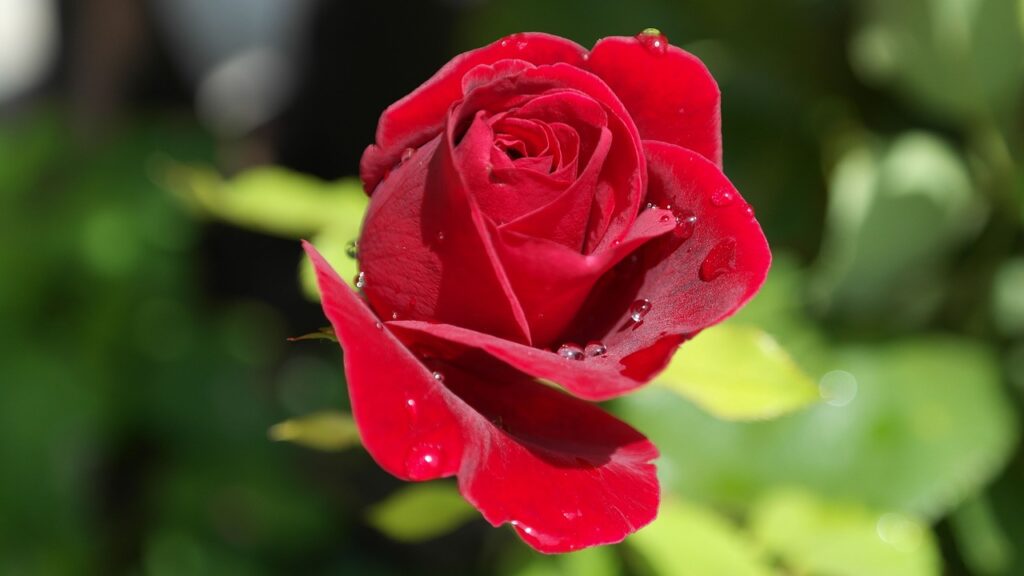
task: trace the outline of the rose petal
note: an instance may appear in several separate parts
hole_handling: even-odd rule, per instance
[[[360,266],[365,275],[365,292],[374,310],[386,318],[394,314],[402,318],[431,320],[454,323],[522,342],[529,342],[529,328],[492,245],[479,210],[463,188],[447,146],[439,145],[439,138],[419,149],[380,185],[366,215],[360,242]]]
[[[508,59],[517,59],[536,64],[550,64],[560,62],[575,64],[581,63],[586,50],[571,41],[556,36],[539,33],[527,33],[514,35],[455,57],[416,90],[387,108],[382,115],[377,128],[376,143],[369,146],[364,153],[360,168],[360,174],[367,192],[372,193],[386,173],[400,158],[405,148],[421,146],[440,133],[447,112],[451,104],[463,96],[463,77],[475,67]]]
[[[762,285],[770,265],[771,255],[762,231],[749,206],[717,167],[698,153],[671,144],[647,141],[646,146],[649,175],[648,200],[660,206],[670,206],[682,221],[676,231],[653,240],[610,272],[593,291],[589,302],[571,324],[575,339],[599,338],[620,362],[625,375],[645,382],[664,368],[678,344],[705,328],[724,320],[749,300]],[[630,318],[632,304],[642,299],[649,300],[650,308],[639,323]],[[697,217],[693,225],[686,221],[689,216]]]
[[[386,329],[382,329],[366,305],[348,288],[310,244],[303,244],[316,270],[324,309],[345,352],[346,372],[353,410],[364,445],[382,468],[403,479],[421,480],[458,474],[461,493],[494,525],[510,522],[527,543],[542,552],[565,552],[595,545],[617,542],[654,519],[660,496],[654,465],[657,451],[643,435],[598,408],[543,385],[525,375],[487,359],[464,357],[459,365],[440,363],[437,377]]]
[[[609,37],[601,40],[594,46],[584,66],[602,78],[618,96],[629,111],[644,140],[656,140],[678,145],[695,151],[720,166],[722,162],[720,122],[720,94],[717,84],[703,63],[690,53],[671,45],[663,46],[664,50],[651,50],[634,37]]]
[[[461,424],[453,412],[456,399],[382,324],[311,245],[303,243],[304,248],[314,266],[321,293],[322,306],[345,352],[345,369],[353,413],[364,446],[377,463],[388,472],[402,479],[423,480],[456,474],[462,464],[464,438]]]
[[[458,473],[461,493],[495,526],[509,522],[526,542],[543,553],[563,553],[595,545],[615,543],[654,519],[660,496],[655,467],[651,462],[658,456],[656,448],[640,433],[595,406],[538,383],[526,375],[491,362],[478,368],[488,375],[486,383],[459,369],[448,369],[445,383],[476,411],[475,418],[466,420],[471,440],[465,447],[463,468]]]

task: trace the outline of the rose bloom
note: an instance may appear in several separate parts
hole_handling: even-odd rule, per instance
[[[494,526],[509,522],[528,544],[543,552],[562,552],[619,541],[655,518],[660,494],[653,463],[658,451],[643,435],[591,403],[625,394],[658,375],[681,343],[733,313],[759,290],[770,264],[770,251],[751,209],[721,172],[720,91],[703,63],[652,29],[637,36],[603,38],[589,51],[568,40],[545,34],[517,34],[456,57],[417,89],[385,110],[361,164],[361,177],[370,200],[358,245],[361,296],[349,288],[309,244],[305,246],[316,268],[323,307],[342,345],[352,408],[365,447],[381,467],[399,478],[419,481],[455,475],[462,495]]]

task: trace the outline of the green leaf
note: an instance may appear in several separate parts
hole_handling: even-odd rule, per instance
[[[998,270],[993,282],[993,291],[991,300],[993,318],[996,325],[1002,333],[1011,336],[1017,336],[1024,335],[1024,259],[1019,257],[1005,261]]]
[[[662,452],[661,472],[666,486],[692,497],[742,510],[763,493],[777,487],[802,486],[830,499],[861,502],[879,509],[897,510],[930,519],[937,519],[991,479],[1005,465],[1018,437],[1017,416],[1002,384],[999,369],[990,349],[962,339],[932,337],[872,346],[842,347],[820,363],[832,365],[821,384],[829,401],[774,421],[750,423],[724,422],[706,415],[656,386],[619,400],[616,408],[623,416],[641,426]]]
[[[454,483],[437,481],[428,483],[410,484],[400,489],[370,509],[367,519],[375,528],[393,539],[405,542],[416,542],[428,540],[449,533],[477,515],[473,507],[466,502],[459,493]]]
[[[833,315],[854,323],[874,325],[919,324],[928,318],[942,298],[947,284],[944,280],[950,259],[978,230],[983,220],[983,208],[974,194],[967,168],[955,150],[941,138],[925,133],[908,133],[881,147],[858,146],[851,149],[840,160],[832,174],[825,234],[812,285],[816,301]]]
[[[951,523],[961,555],[974,574],[982,576],[1009,574],[1013,560],[1014,546],[1001,527],[989,501],[984,495],[979,495],[964,503],[951,517]]]
[[[339,451],[347,449],[360,443],[358,428],[350,415],[335,411],[323,411],[281,422],[271,427],[268,432],[269,437],[275,441],[287,441],[311,448],[324,451]]]
[[[333,327],[327,326],[329,327],[323,327],[315,332],[310,333],[294,337],[289,337],[287,340],[291,342],[309,340],[327,340],[335,342],[339,341],[334,331]]]
[[[630,536],[626,543],[638,552],[657,576],[673,576],[687,574],[706,576],[769,576],[775,574],[761,559],[756,548],[743,533],[723,517],[708,509],[670,497],[662,502],[657,519],[649,526]]]
[[[816,383],[805,374],[771,336],[757,328],[729,323],[709,328],[687,343],[676,353],[668,367],[657,379],[658,383],[682,395],[716,416],[730,420],[751,420],[772,418],[806,406],[820,399]]]
[[[276,167],[261,167],[252,169],[226,180],[214,171],[175,163],[169,163],[162,172],[165,186],[178,193],[204,214],[244,228],[289,238],[300,238],[316,234],[330,227],[343,232],[351,239],[356,238],[368,200],[357,180],[353,179],[325,182],[316,178]]]
[[[851,45],[851,56],[854,69],[865,79],[876,84],[887,84],[913,102],[939,114],[966,121],[995,112],[997,116],[1012,109],[1021,86],[1024,45],[1019,27],[1021,10],[1018,0],[900,0],[869,0],[860,3],[862,26],[854,35]]]
[[[350,256],[349,248],[359,236],[359,227],[354,228],[348,223],[341,223],[327,228],[312,238],[311,242],[339,275],[351,288],[355,289],[355,279],[358,273],[358,264],[356,259]],[[304,293],[309,299],[315,301],[319,301],[319,289],[317,284],[315,271],[309,258],[303,253],[299,271],[300,282]]]
[[[820,576],[937,576],[941,573],[939,556],[935,540],[928,527],[919,521],[903,514],[874,512],[860,505],[825,502],[801,491],[778,491],[767,496],[755,505],[750,519],[751,531],[764,547],[779,558],[793,573]]]

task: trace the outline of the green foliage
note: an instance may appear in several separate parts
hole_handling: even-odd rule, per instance
[[[754,327],[730,323],[707,329],[685,345],[676,353],[667,369],[656,378],[656,382],[682,395],[716,416],[729,420],[753,420],[771,418],[806,406],[820,399],[817,386],[795,363],[770,335]]]
[[[964,162],[949,145],[935,135],[913,133],[901,136],[878,152],[867,146],[855,146],[842,156],[832,176],[826,234],[819,259],[815,286],[817,298],[835,314],[863,325],[884,318],[891,322],[918,325],[931,315],[944,296],[942,280],[949,257],[976,232],[981,222],[981,207],[973,196],[972,185]]]
[[[272,441],[286,441],[322,451],[340,451],[360,444],[358,428],[350,415],[335,411],[323,411],[296,418],[290,419],[276,424],[268,430],[268,435]]]
[[[377,504],[369,511],[368,518],[370,524],[393,539],[406,542],[413,542],[431,539],[445,534],[457,528],[478,514],[460,495],[454,483],[446,481],[433,481],[435,482],[410,484],[400,489],[381,502]]]
[[[935,540],[927,526],[912,518],[899,513],[881,513],[869,510],[860,505],[824,502],[805,492],[795,491],[779,491],[765,496],[754,505],[751,518],[751,531],[767,552],[775,557],[793,573],[817,576],[935,576],[941,575],[940,560]]]
[[[768,576],[779,574],[768,567],[760,558],[757,548],[746,535],[717,513],[693,504],[674,499],[668,499],[662,503],[658,518],[648,527],[629,538],[628,543],[641,554],[655,576],[672,576],[682,574],[699,574],[703,576]]]

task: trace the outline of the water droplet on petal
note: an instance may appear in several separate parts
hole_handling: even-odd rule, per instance
[[[699,270],[699,276],[702,281],[711,281],[734,268],[736,241],[730,238],[721,241],[714,247],[710,251],[702,263]]]
[[[651,301],[645,298],[646,299],[639,299],[633,303],[630,309],[630,317],[633,322],[639,322],[647,315],[651,308]]]
[[[676,212],[676,227],[674,232],[676,236],[684,240],[691,238],[694,232],[697,220],[697,216],[691,212],[683,210]]]
[[[441,467],[442,461],[442,452],[440,446],[432,444],[423,444],[417,446],[410,450],[405,462],[406,472],[409,477],[414,480],[424,480],[436,477]]]
[[[357,289],[361,289],[365,287],[366,283],[366,277],[365,272],[359,272],[354,281],[354,284]]]
[[[755,214],[753,207],[749,204],[747,204],[744,208],[745,213],[750,217],[752,218],[756,215]]]
[[[667,49],[668,43],[667,39],[657,28],[647,28],[636,36],[637,40],[651,53],[657,55],[663,55]]]
[[[397,311],[393,311],[391,315],[391,319],[393,320],[397,320],[399,317],[399,315]]]
[[[659,222],[663,224],[668,223],[672,220],[672,216],[670,214],[667,213],[663,214],[659,217]]]
[[[437,371],[433,371],[432,374],[433,379],[437,382],[442,383],[444,382],[444,376],[441,372]]]
[[[644,209],[647,210],[658,207],[655,204],[651,202],[647,202]]]
[[[405,402],[405,408],[410,417],[414,419],[418,413],[418,407],[416,401],[412,398],[408,398]]]
[[[593,357],[604,356],[607,352],[607,348],[602,342],[598,341],[591,341],[585,346],[584,352],[587,357]]]
[[[573,360],[582,360],[586,357],[584,351],[580,346],[569,343],[565,343],[557,351],[558,355],[566,359]]]
[[[711,202],[714,206],[721,207],[727,206],[733,202],[735,195],[730,190],[722,189],[712,193],[711,198]]]
[[[445,238],[445,235],[443,231],[438,231],[437,234],[437,238],[438,242],[443,242]]]
[[[410,147],[404,149],[401,156],[401,162],[405,162],[409,160],[413,156],[415,149]]]
[[[375,328],[382,331],[383,327],[382,323],[378,321],[379,322],[375,322]]]
[[[358,258],[358,242],[354,240],[348,242],[345,247],[345,252],[347,257],[354,260]]]

